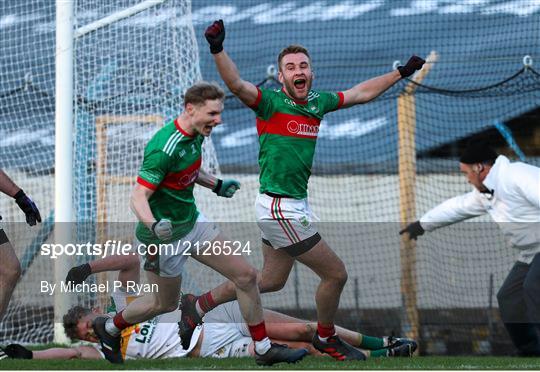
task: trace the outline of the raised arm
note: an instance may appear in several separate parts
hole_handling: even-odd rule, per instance
[[[231,92],[241,100],[246,105],[251,106],[255,104],[258,96],[258,90],[255,85],[242,79],[235,64],[225,51],[223,49],[223,42],[225,38],[225,28],[222,20],[215,21],[215,22],[206,29],[205,36],[210,46],[210,50],[214,58],[216,66],[221,77]]]
[[[402,78],[410,76],[416,71],[421,69],[425,61],[421,58],[416,56],[412,56],[405,66],[401,66],[396,70],[363,82],[344,92],[344,98],[343,107],[347,107],[368,102],[376,98],[392,86]]]

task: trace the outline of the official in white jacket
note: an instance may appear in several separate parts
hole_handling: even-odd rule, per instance
[[[507,157],[498,155],[483,141],[471,141],[460,159],[460,170],[474,187],[473,191],[447,200],[430,210],[417,221],[407,226],[399,234],[408,233],[410,239],[415,239],[426,231],[430,232],[438,228],[488,213],[500,227],[510,246],[518,251],[517,261],[507,276],[497,295],[501,317],[510,336],[520,355],[527,356],[540,356],[540,168],[520,162],[511,163]]]

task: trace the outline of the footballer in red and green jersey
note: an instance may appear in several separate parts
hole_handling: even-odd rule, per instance
[[[299,199],[307,198],[308,181],[310,176],[320,123],[326,113],[336,110],[342,106],[344,98],[343,93],[334,93],[310,90],[306,101],[300,101],[292,99],[281,89],[274,90],[258,88],[258,96],[255,102],[251,107],[257,115],[257,128],[260,145],[259,157],[260,175],[260,193],[270,192]]]
[[[199,214],[195,202],[193,192],[195,181],[198,177],[202,159],[202,144],[205,137],[199,134],[193,135],[187,134],[180,126],[178,122],[175,120],[168,123],[154,135],[145,148],[144,159],[137,178],[138,183],[154,191],[148,200],[153,215],[157,221],[164,219],[170,220],[173,226],[173,236],[167,241],[161,241],[141,222],[137,223],[136,236],[138,240],[145,244],[169,243],[180,239],[191,231]]]

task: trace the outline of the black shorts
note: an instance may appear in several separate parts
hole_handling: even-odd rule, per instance
[[[288,254],[292,257],[296,257],[312,249],[322,239],[319,233],[317,233],[312,236],[299,242],[293,244],[289,246],[280,248],[284,250]],[[265,244],[272,247],[271,242],[263,238],[262,241]]]
[[[9,242],[9,240],[2,227],[1,222],[0,224],[0,245],[4,244]],[[2,219],[2,217],[0,215],[0,222]]]

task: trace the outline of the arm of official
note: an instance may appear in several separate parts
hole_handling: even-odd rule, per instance
[[[255,103],[258,97],[258,91],[255,85],[242,79],[235,64],[225,51],[223,49],[223,42],[225,38],[225,28],[222,20],[221,20],[215,22],[206,29],[205,36],[210,46],[210,50],[214,58],[216,66],[221,77],[231,92],[241,100],[245,105],[252,107]]]
[[[93,347],[89,346],[80,346],[72,348],[54,348],[43,350],[39,350],[33,351],[33,359],[64,359],[62,360],[71,359],[90,359],[94,360],[103,359],[103,358],[99,351]]]
[[[424,214],[420,219],[420,223],[423,229],[427,231],[432,231],[438,228],[450,225],[464,220],[482,215],[487,212],[482,202],[480,193],[475,190],[465,194],[449,199]]]

